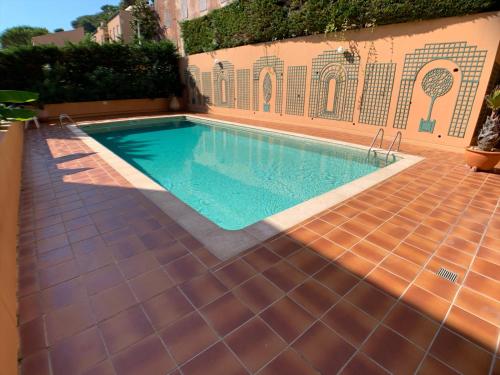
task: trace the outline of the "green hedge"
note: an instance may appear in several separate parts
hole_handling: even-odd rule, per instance
[[[372,26],[451,16],[456,16],[500,9],[500,1],[496,0],[287,0],[237,0],[228,6],[213,11],[202,17],[182,22],[181,26],[186,54],[192,54],[260,42],[264,42],[293,37]]]
[[[171,42],[145,43],[141,45],[113,43],[101,45],[92,42],[73,45],[68,45],[62,48],[46,46],[22,47],[0,51],[0,89],[10,89],[34,91],[40,93],[40,103],[53,103],[121,99],[168,97],[181,94],[181,87],[178,64],[178,55],[175,47]]]

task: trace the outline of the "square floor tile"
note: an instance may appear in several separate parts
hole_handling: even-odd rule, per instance
[[[358,346],[366,339],[376,326],[377,321],[373,318],[346,301],[342,300],[333,307],[322,319],[324,322],[336,332],[353,345]]]
[[[189,302],[178,289],[174,287],[163,292],[148,300],[143,303],[144,308],[152,323],[155,328],[159,329],[171,323],[194,310]]]
[[[196,307],[200,307],[206,305],[227,292],[228,289],[211,273],[207,272],[180,285],[180,287],[183,292]]]
[[[332,331],[322,323],[316,323],[293,344],[293,348],[299,352],[317,369],[322,373],[327,374],[333,374],[338,372],[344,365],[355,351],[353,347]]]
[[[291,349],[287,349],[284,351],[272,361],[258,374],[263,375],[318,375],[318,372],[312,368],[310,364],[305,361],[301,356]]]
[[[158,294],[168,289],[174,285],[172,281],[164,270],[158,267],[157,269],[144,273],[139,276],[135,278],[130,280],[130,285],[135,295],[139,301],[145,301]]]
[[[222,342],[220,342],[210,348],[195,358],[184,365],[181,369],[184,375],[189,375],[223,374],[226,375],[247,375],[248,373]]]
[[[225,338],[226,343],[241,360],[250,371],[255,372],[268,362],[282,350],[287,346],[284,341],[278,336],[259,318],[257,317],[249,321]]]
[[[181,283],[189,280],[205,272],[206,268],[203,264],[192,255],[188,254],[173,261],[164,266],[165,269],[173,280],[177,283]]]
[[[252,277],[256,272],[250,265],[240,258],[238,258],[233,262],[217,270],[214,274],[225,286],[231,289]]]
[[[310,279],[292,291],[288,296],[304,308],[312,315],[317,318],[326,312],[334,303],[338,301],[339,296],[326,287],[314,280]]]
[[[257,275],[233,290],[233,292],[253,313],[258,313],[271,304],[283,295],[283,291],[276,286],[261,275]]]
[[[222,336],[224,336],[238,327],[248,320],[253,316],[252,312],[246,307],[231,293],[228,293],[201,309],[202,314],[206,317],[215,330]]]
[[[179,365],[190,359],[217,341],[217,337],[213,331],[204,320],[197,312],[193,312],[164,329],[160,334],[166,345]]]
[[[290,343],[305,331],[316,320],[308,312],[294,302],[286,296],[272,305],[260,314],[263,320],[273,328],[286,342]]]
[[[130,288],[127,284],[123,283],[119,285],[97,294],[91,297],[91,305],[96,315],[97,320],[100,321],[108,318],[122,311],[123,311],[138,303],[137,302]]]
[[[107,347],[110,353],[115,353],[140,340],[153,333],[153,329],[146,316],[139,306],[135,306],[103,322],[99,323],[99,328],[101,331]]]
[[[51,312],[45,316],[45,320],[48,340],[51,345],[64,338],[73,335],[86,329],[95,324],[95,318],[88,302],[84,303],[77,303]]]
[[[77,335],[69,337],[65,340],[61,341],[52,347],[50,354],[53,374],[56,375],[62,375],[82,373],[96,364],[106,358],[106,352],[102,341],[96,328],[92,328]]]
[[[385,368],[394,373],[406,374],[409,373],[414,373],[423,357],[424,352],[416,346],[405,339],[393,331],[381,325],[371,336],[362,348],[363,352],[369,356]],[[398,356],[393,354],[398,352]]]
[[[117,374],[120,375],[139,375],[143,374],[154,375],[162,375],[167,373],[175,367],[174,362],[157,336],[150,336],[124,350],[115,356],[112,361]]]
[[[285,261],[282,261],[263,272],[263,275],[280,288],[284,291],[287,292],[294,288],[306,279],[307,277],[304,273],[298,270]]]

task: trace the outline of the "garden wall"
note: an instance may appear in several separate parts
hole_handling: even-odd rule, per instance
[[[19,344],[17,325],[17,265],[16,260],[17,252],[18,217],[21,182],[21,172],[23,145],[23,123],[14,123],[6,133],[0,133],[0,159],[2,163],[0,170],[0,333],[0,374],[17,374],[17,359]]]
[[[191,110],[229,116],[332,128],[373,137],[379,128],[384,128],[387,138],[391,138],[400,130],[403,134],[403,141],[457,147],[467,146],[471,142],[492,73],[499,71],[500,11],[475,15],[393,25],[251,45],[188,56],[183,62],[183,77],[188,89],[188,105]]]

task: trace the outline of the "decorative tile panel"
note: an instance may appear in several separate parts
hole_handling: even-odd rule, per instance
[[[345,121],[352,121],[354,109],[359,69],[359,56],[353,54],[349,52],[340,52],[334,51],[327,51],[313,59],[312,68],[310,101],[309,108],[309,117],[314,117]],[[333,79],[335,86],[335,92],[333,100],[333,109],[329,111],[329,105],[328,100],[330,83]]]
[[[202,91],[205,101],[206,104],[211,105],[212,103],[212,81],[211,72],[202,72]]]
[[[197,105],[202,104],[201,95],[200,74],[200,70],[197,66],[193,65],[189,65],[185,73],[185,82],[188,88],[189,98],[190,104]]]
[[[233,64],[228,61],[220,61],[214,65],[213,70],[214,94],[214,102],[215,106],[222,107],[234,108],[234,68]]]
[[[287,72],[287,89],[286,114],[302,116],[304,115],[305,94],[306,90],[306,84],[307,66],[289,66]]]
[[[263,56],[258,59],[253,65],[253,110],[258,112],[259,108],[259,96],[260,90],[259,83],[261,70],[268,67],[273,69],[276,76],[276,84],[275,113],[282,113],[283,79],[284,64],[283,61],[275,56]]]
[[[484,50],[478,50],[476,46],[470,46],[465,42],[454,42],[450,43],[437,43],[427,44],[422,48],[417,49],[412,53],[406,54],[393,128],[406,129],[411,103],[411,99],[417,75],[423,67],[431,61],[442,60],[448,60],[453,62],[459,67],[461,74],[461,80],[458,94],[449,128],[448,135],[455,137],[464,138],[470,115],[475,98],[487,52]]]
[[[361,123],[380,126],[386,126],[392,93],[396,66],[396,63],[368,63],[366,66],[359,121]]]
[[[239,109],[250,110],[250,69],[241,69],[237,71],[237,95],[236,99],[237,103],[237,108]]]

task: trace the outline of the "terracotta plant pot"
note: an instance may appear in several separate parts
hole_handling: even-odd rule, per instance
[[[500,161],[500,151],[483,151],[469,147],[465,149],[465,158],[466,164],[475,169],[480,170],[492,170]]]

